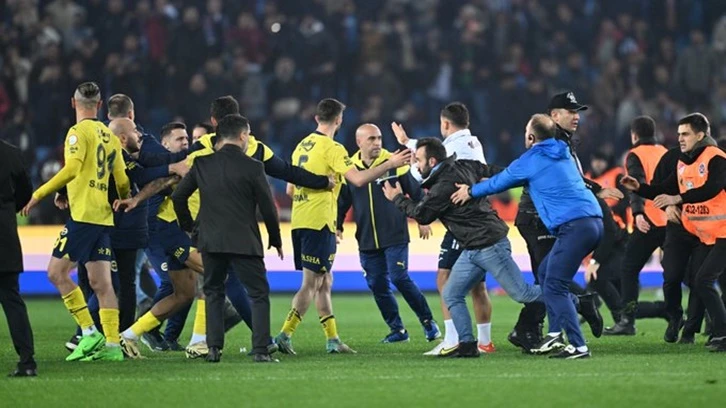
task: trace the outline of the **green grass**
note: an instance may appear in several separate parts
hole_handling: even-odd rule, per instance
[[[59,299],[29,301],[28,306],[34,330],[40,377],[33,379],[0,379],[0,407],[79,407],[105,405],[115,407],[172,406],[181,407],[272,406],[283,407],[422,406],[543,407],[647,406],[661,407],[720,406],[726,398],[726,354],[707,353],[700,336],[695,346],[665,344],[661,338],[666,324],[660,320],[639,321],[637,337],[589,339],[594,358],[580,361],[555,361],[542,357],[523,355],[506,341],[506,335],[516,319],[520,307],[506,297],[494,297],[493,337],[498,350],[495,354],[467,360],[443,360],[421,356],[434,345],[426,342],[413,314],[400,299],[404,321],[408,323],[412,339],[408,344],[383,345],[378,342],[388,332],[370,295],[334,295],[334,302],[338,325],[343,339],[360,353],[356,355],[326,355],[324,349],[324,337],[312,309],[293,339],[298,356],[279,356],[281,364],[254,365],[249,358],[237,352],[240,346],[250,347],[249,329],[240,326],[228,334],[226,351],[220,364],[210,364],[200,360],[186,360],[182,353],[147,353],[148,359],[118,363],[66,363],[63,344],[72,332],[72,322]],[[0,367],[9,371],[17,361],[5,325],[0,325]],[[277,331],[288,308],[291,294],[273,297],[273,331]],[[440,315],[437,296],[428,298],[436,315]],[[182,338],[188,340],[190,332],[188,325]]]

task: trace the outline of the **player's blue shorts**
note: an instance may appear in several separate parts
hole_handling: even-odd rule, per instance
[[[61,259],[66,258],[72,261],[80,264],[84,264],[90,261],[112,261],[113,257],[110,234],[112,227],[69,220],[64,227],[55,243],[52,256]]]
[[[321,230],[303,229],[296,229],[292,230],[292,236],[295,266],[296,270],[308,269],[317,273],[326,273],[331,271],[336,252],[336,239],[335,234],[325,227]]]
[[[185,263],[189,256],[191,248],[191,239],[184,233],[176,222],[170,222],[158,220],[154,228],[150,230],[149,246],[146,251],[148,257],[157,272],[160,270],[164,272],[181,270],[186,268]]]
[[[438,267],[440,269],[452,269],[454,265],[463,251],[459,243],[449,231],[447,231],[442,241],[440,248]]]

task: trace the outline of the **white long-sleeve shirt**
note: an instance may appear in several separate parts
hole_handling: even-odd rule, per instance
[[[482,146],[477,137],[472,135],[470,129],[462,129],[450,135],[443,140],[443,144],[447,152],[447,156],[451,156],[456,153],[456,160],[475,160],[485,164],[487,163],[484,154]],[[411,166],[411,175],[420,182],[424,181],[417,167]],[[415,152],[417,141],[416,139],[409,139],[406,146]]]

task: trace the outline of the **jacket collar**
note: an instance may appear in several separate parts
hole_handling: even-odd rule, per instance
[[[388,160],[392,154],[385,149],[381,149],[380,155],[372,162],[370,166],[366,166],[362,158],[362,155],[360,150],[353,155],[352,160],[355,165],[360,169],[364,169],[376,167]]]
[[[456,140],[464,138],[469,137],[472,135],[470,130],[468,129],[461,129],[451,134],[443,140],[443,144],[446,145],[450,143],[452,143]]]

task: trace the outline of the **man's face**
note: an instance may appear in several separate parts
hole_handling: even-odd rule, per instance
[[[433,168],[436,164],[436,159],[428,159],[426,153],[426,149],[427,148],[423,147],[416,150],[414,157],[416,166],[424,179],[429,177]]]
[[[196,127],[193,129],[192,140],[194,142],[195,142],[201,137],[207,133],[207,130],[203,127]]]
[[[166,137],[163,142],[164,147],[171,152],[176,153],[188,149],[189,144],[187,131],[184,129],[173,129],[171,134]]]
[[[579,124],[580,117],[579,112],[574,110],[560,109],[554,109],[551,115],[552,119],[561,127],[572,134],[576,131]]]
[[[694,149],[695,145],[706,136],[701,132],[695,133],[689,124],[684,124],[678,126],[678,139],[680,147],[681,152],[689,152]]]
[[[599,158],[593,158],[591,161],[591,170],[594,176],[599,176],[603,174],[607,169],[607,161],[603,160]]]
[[[379,157],[382,149],[382,135],[378,132],[372,131],[362,137],[357,138],[359,148],[364,156],[374,160]]]
[[[140,151],[141,141],[141,134],[134,123],[133,129],[131,129],[124,134],[125,139],[125,149],[130,153],[135,153]]]

